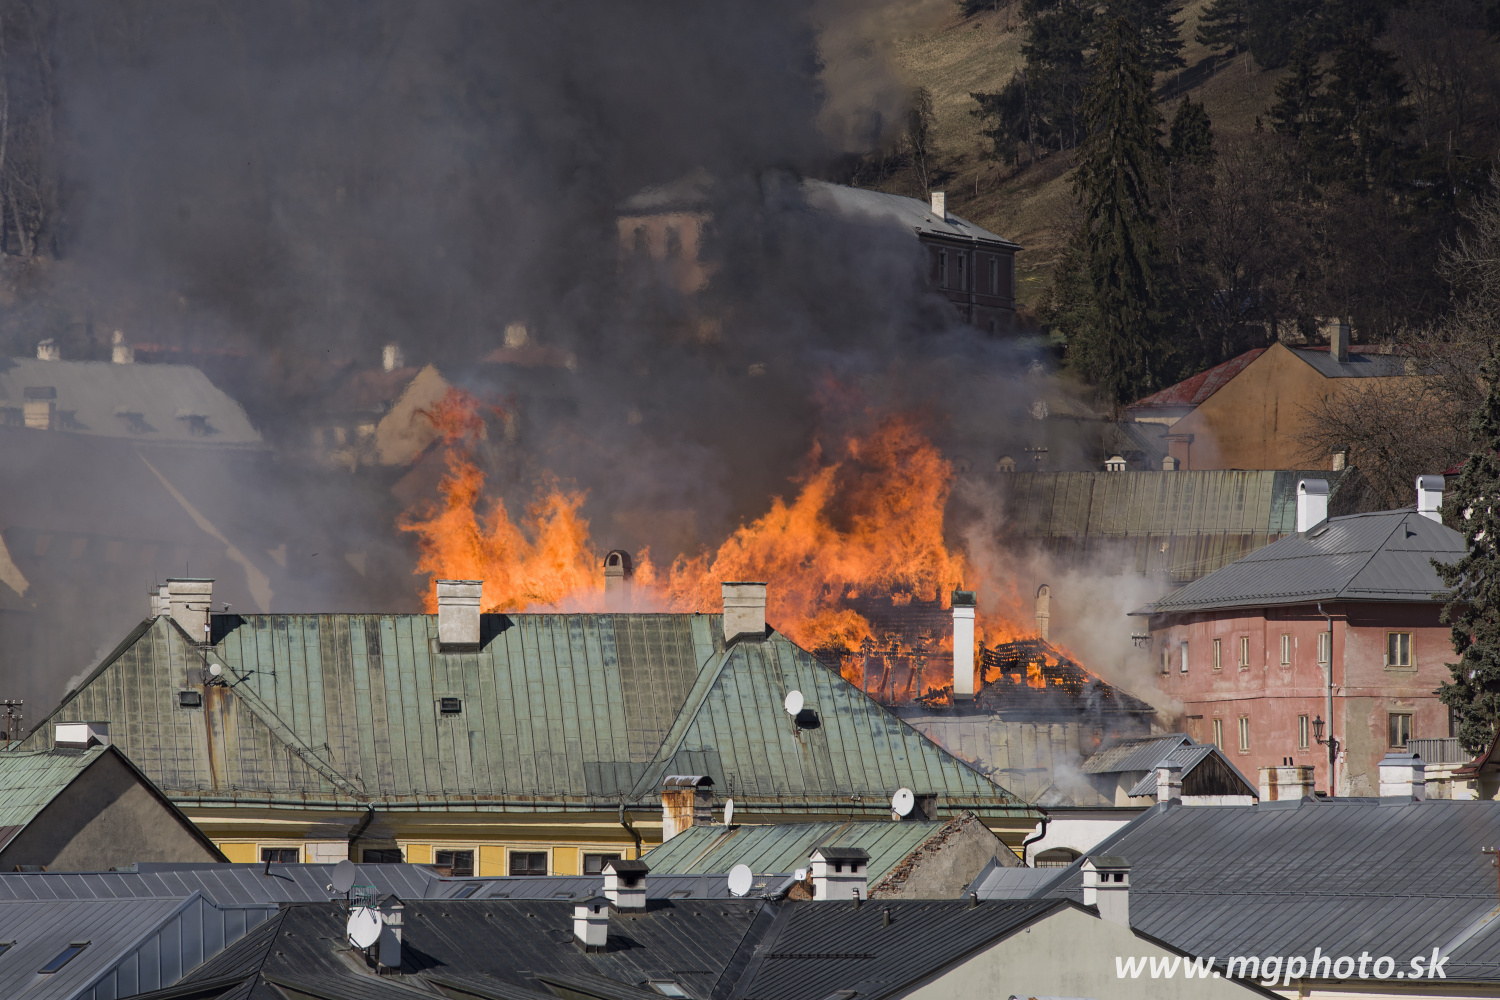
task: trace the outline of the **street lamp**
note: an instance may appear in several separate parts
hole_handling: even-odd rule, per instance
[[[1333,773],[1340,745],[1336,738],[1331,733],[1326,739],[1322,738],[1325,724],[1320,715],[1313,720],[1312,725],[1315,740],[1318,744],[1327,746],[1329,751],[1329,771],[1330,793],[1332,795]]]

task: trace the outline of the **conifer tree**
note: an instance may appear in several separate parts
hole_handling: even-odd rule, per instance
[[[1160,120],[1152,88],[1152,74],[1141,56],[1139,34],[1125,17],[1117,17],[1109,24],[1093,63],[1094,73],[1084,104],[1085,134],[1074,186],[1083,207],[1088,259],[1099,322],[1081,333],[1078,353],[1089,360],[1090,373],[1116,401],[1126,401],[1156,390],[1164,384],[1167,348],[1157,275],[1158,249],[1151,193],[1160,179]]]
[[[1248,21],[1247,0],[1213,0],[1204,9],[1200,16],[1195,35],[1198,42],[1212,49],[1224,51],[1230,54],[1243,50],[1247,41]]]
[[[1215,156],[1212,125],[1203,103],[1193,104],[1189,96],[1184,95],[1173,118],[1170,128],[1168,158],[1174,170],[1180,170],[1187,167],[1206,169],[1212,166]]]
[[[1292,55],[1290,71],[1275,87],[1275,101],[1269,110],[1274,129],[1278,132],[1300,141],[1306,133],[1316,131],[1319,115],[1322,80],[1317,54],[1308,46],[1299,45]]]
[[[1102,24],[1105,28],[1117,17],[1124,17],[1135,31],[1141,59],[1146,68],[1154,73],[1168,72],[1186,65],[1181,53],[1184,46],[1180,33],[1181,22],[1175,19],[1183,7],[1181,0],[1108,0],[1104,10]]]

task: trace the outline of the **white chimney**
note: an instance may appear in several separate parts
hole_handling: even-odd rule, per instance
[[[1423,475],[1416,478],[1417,510],[1419,514],[1441,524],[1441,508],[1445,486],[1445,478],[1439,475]]]
[[[108,722],[71,722],[54,724],[54,745],[60,747],[86,749],[95,746],[109,746]]]
[[[1129,927],[1129,874],[1131,865],[1125,858],[1114,856],[1087,857],[1082,865],[1083,881],[1083,903],[1087,906],[1096,906],[1102,918]]]
[[[1310,765],[1283,764],[1272,766],[1263,766],[1259,768],[1259,799],[1263,802],[1283,800],[1292,800],[1297,801],[1314,794],[1314,768]]]
[[[23,390],[23,423],[26,428],[47,430],[53,428],[55,420],[57,392],[55,386],[25,386]]]
[[[150,591],[151,607],[150,616],[154,618],[170,614],[170,603],[168,595],[168,587],[162,583]]]
[[[53,338],[49,338],[39,342],[37,348],[37,359],[45,361],[57,361],[61,360],[60,348]]]
[[[480,618],[483,580],[439,580],[435,582],[438,604],[438,637],[440,651],[462,651],[478,649],[480,642]]]
[[[610,860],[604,864],[604,895],[615,909],[622,911],[646,909],[646,876],[650,870],[645,862],[637,860]]]
[[[404,904],[396,897],[392,896],[380,905],[379,912],[383,925],[378,938],[378,964],[387,968],[399,969],[402,963],[402,948],[404,925]]]
[[[664,778],[661,792],[663,815],[663,842],[669,840],[689,827],[696,825],[712,825],[712,793],[713,779],[706,775],[669,775]]]
[[[759,582],[723,582],[722,586],[724,639],[726,643],[740,637],[760,639],[765,637],[766,620],[767,584]]]
[[[945,191],[934,191],[930,193],[930,207],[932,214],[943,220],[946,220],[946,196]]]
[[[604,951],[607,945],[610,898],[600,895],[579,902],[574,905],[573,927],[576,941],[587,951]]]
[[[1174,800],[1181,800],[1183,793],[1183,784],[1182,765],[1174,763],[1161,762],[1156,768],[1157,780],[1157,787],[1156,798],[1159,803],[1165,803]]]
[[[633,575],[633,566],[630,553],[622,550],[613,550],[606,555],[604,561],[605,593],[605,611],[615,612],[628,611],[631,605],[630,593]]]
[[[1039,636],[1044,641],[1049,641],[1050,625],[1050,586],[1043,584],[1038,589],[1036,597],[1035,614],[1035,619]]]
[[[213,583],[213,579],[195,578],[169,578],[166,583],[166,597],[169,614],[194,642],[208,642]]]
[[[1162,471],[1178,471],[1181,462],[1176,457],[1168,455],[1163,457],[1162,462]]]
[[[1339,363],[1347,362],[1349,358],[1350,327],[1347,321],[1341,319],[1334,322],[1330,330],[1330,355]]]
[[[134,348],[126,343],[123,331],[115,330],[112,335],[112,362],[116,364],[134,364]]]
[[[860,848],[840,847],[818,847],[811,853],[810,864],[815,900],[850,900],[867,898],[867,869],[869,857],[866,851]]]
[[[1425,799],[1425,765],[1419,754],[1408,752],[1404,753],[1390,752],[1379,762],[1379,793],[1381,798],[1396,797],[1420,800]]]
[[[976,603],[975,592],[958,590],[952,592],[951,598],[953,618],[953,693],[955,701],[970,700],[974,697],[974,665],[975,649],[974,636]]]
[[[1328,518],[1328,496],[1329,490],[1327,481],[1319,479],[1304,479],[1298,481],[1296,491],[1296,530],[1300,535]]]
[[[404,354],[398,344],[391,343],[384,345],[382,351],[382,367],[384,371],[390,372],[405,366]]]

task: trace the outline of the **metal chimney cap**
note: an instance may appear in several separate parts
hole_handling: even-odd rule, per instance
[[[958,590],[952,591],[951,602],[953,607],[975,607],[977,602],[976,599],[976,592],[972,591]]]
[[[1318,495],[1327,495],[1329,492],[1329,486],[1327,481],[1322,479],[1302,479],[1298,481],[1297,488],[1299,494]]]

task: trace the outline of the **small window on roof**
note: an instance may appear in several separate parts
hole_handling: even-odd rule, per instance
[[[202,693],[195,690],[187,690],[179,692],[178,698],[180,707],[185,708],[198,708],[202,706]]]
[[[39,974],[51,974],[60,970],[88,946],[88,941],[71,943],[60,953],[38,970]]]
[[[460,714],[462,710],[462,702],[460,698],[454,697],[442,697],[440,700],[440,710],[442,715],[453,715]]]
[[[14,940],[9,942],[0,942],[0,956],[2,956],[15,944]]]
[[[690,995],[676,982],[667,980],[649,980],[648,985],[657,993],[664,996],[685,998]]]
[[[687,889],[673,890],[669,895],[669,898],[676,899],[690,898],[692,894],[691,890]]]

